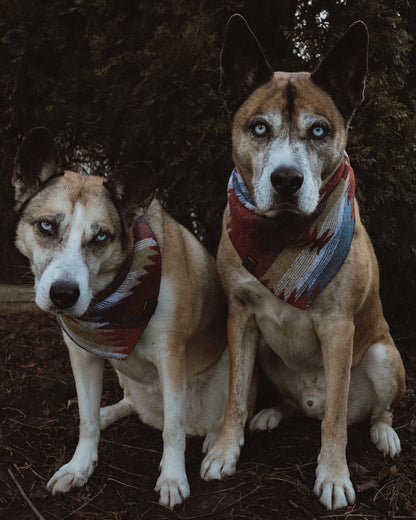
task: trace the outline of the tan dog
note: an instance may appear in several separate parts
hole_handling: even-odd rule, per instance
[[[16,243],[21,252],[29,258],[35,278],[36,302],[43,310],[56,314],[64,329],[64,338],[69,350],[78,396],[80,419],[79,442],[72,460],[60,468],[47,485],[52,494],[85,484],[97,464],[97,448],[101,430],[119,418],[137,412],[144,422],[163,431],[164,449],[160,465],[161,473],[155,488],[160,494],[160,503],[171,508],[189,496],[189,487],[185,471],[185,434],[206,436],[205,451],[214,442],[221,426],[228,391],[229,357],[226,347],[226,307],[214,261],[194,236],[166,214],[157,200],[153,199],[154,175],[144,164],[123,171],[115,180],[60,171],[53,141],[45,129],[35,129],[28,136],[18,152],[13,182],[20,214]],[[124,398],[118,404],[100,409],[104,356],[109,357],[124,390]]]
[[[378,266],[370,240],[360,220],[357,203],[354,199],[354,180],[347,156],[343,154],[347,140],[347,128],[354,111],[362,100],[367,66],[368,33],[362,22],[353,24],[313,74],[271,72],[255,37],[242,17],[235,14],[228,23],[221,59],[221,89],[233,114],[233,156],[236,168],[229,185],[229,203],[224,215],[222,235],[218,253],[219,272],[229,301],[228,337],[231,361],[230,390],[224,423],[220,436],[203,461],[201,473],[205,479],[220,478],[234,472],[244,438],[244,429],[247,418],[247,401],[258,342],[262,343],[261,356],[266,370],[282,392],[285,400],[282,406],[264,411],[253,419],[252,428],[264,429],[276,426],[287,411],[287,404],[322,419],[322,437],[314,490],[326,508],[335,509],[354,502],[355,496],[346,461],[347,423],[371,417],[371,439],[380,450],[393,456],[400,452],[400,442],[393,428],[391,408],[404,393],[404,368],[383,316],[379,293]]]

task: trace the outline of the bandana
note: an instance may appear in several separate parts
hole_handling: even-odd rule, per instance
[[[135,224],[133,229],[134,239],[134,249],[124,263],[115,279],[102,291],[94,297],[86,313],[79,318],[59,315],[58,320],[64,330],[75,343],[90,352],[104,357],[122,360],[130,354],[138,341],[156,309],[161,277],[161,259],[158,244],[152,231],[144,218],[140,218]]]
[[[301,216],[284,212],[274,218],[269,218],[256,214],[257,210],[240,174],[234,169],[229,180],[228,193],[227,231],[230,239],[242,261],[242,265],[275,295],[284,301],[300,309],[306,309],[337,273],[345,260],[349,251],[354,231],[355,220],[354,201],[355,183],[354,174],[345,151],[339,167],[321,191],[318,206],[311,216]]]

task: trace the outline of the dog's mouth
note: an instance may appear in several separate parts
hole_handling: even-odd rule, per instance
[[[304,215],[300,208],[296,196],[292,199],[281,200],[280,198],[276,198],[273,205],[267,210],[264,213],[265,216],[273,218],[283,213],[298,215]]]
[[[81,314],[77,312],[60,309],[56,309],[50,312],[59,316],[66,316],[70,317],[77,318],[81,317],[83,313]]]
[[[47,307],[49,308],[45,308],[41,307],[44,311],[54,315],[62,317],[63,316],[71,318],[80,318],[86,312],[80,312],[76,309],[64,309],[57,307],[52,303]]]

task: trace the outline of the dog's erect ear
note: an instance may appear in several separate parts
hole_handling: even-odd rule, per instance
[[[15,189],[16,210],[18,209],[41,188],[42,184],[54,176],[62,174],[59,162],[58,154],[53,140],[48,131],[44,128],[36,128],[31,130],[24,140],[17,153],[15,160],[12,182]]]
[[[231,17],[228,22],[226,27],[223,48],[221,54],[221,69],[220,92],[226,101],[230,111],[233,115],[239,107],[245,100],[255,89],[268,81],[274,75],[264,56],[263,52],[256,38],[249,27],[245,19],[240,15],[236,14]]]
[[[364,93],[365,79],[367,71],[368,51],[368,32],[367,27],[363,21],[357,21],[350,26],[334,47],[322,61],[315,72],[311,76],[312,81],[331,96],[337,107],[343,116],[347,125],[350,120],[356,108],[364,100]]]
[[[116,202],[126,226],[129,227],[133,225],[135,221],[144,215],[154,196],[156,185],[156,176],[150,164],[146,162],[134,162],[124,168],[106,181],[105,185],[112,195]]]

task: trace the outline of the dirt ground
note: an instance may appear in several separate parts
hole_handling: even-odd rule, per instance
[[[63,495],[53,497],[46,492],[44,485],[59,466],[70,459],[77,442],[78,426],[76,394],[67,353],[54,318],[41,313],[9,313],[0,310],[0,518],[9,520],[50,519],[126,520],[135,519],[223,519],[248,520],[360,518],[365,519],[416,518],[416,363],[415,338],[396,338],[406,365],[408,390],[395,414],[395,426],[402,441],[402,454],[395,460],[383,457],[370,442],[368,424],[357,425],[350,428],[347,454],[352,478],[357,494],[356,505],[330,514],[319,503],[312,491],[320,437],[320,423],[304,418],[293,418],[274,431],[247,435],[237,474],[220,482],[202,482],[199,476],[199,468],[202,458],[202,439],[192,438],[188,439],[186,455],[187,471],[192,495],[186,503],[171,512],[158,505],[158,498],[153,489],[157,478],[162,449],[161,433],[141,424],[137,417],[129,417],[109,427],[103,434],[100,442],[98,467],[86,486]],[[115,402],[121,395],[114,372],[108,364],[105,375],[103,405]],[[271,389],[264,383],[259,405],[272,401]]]

